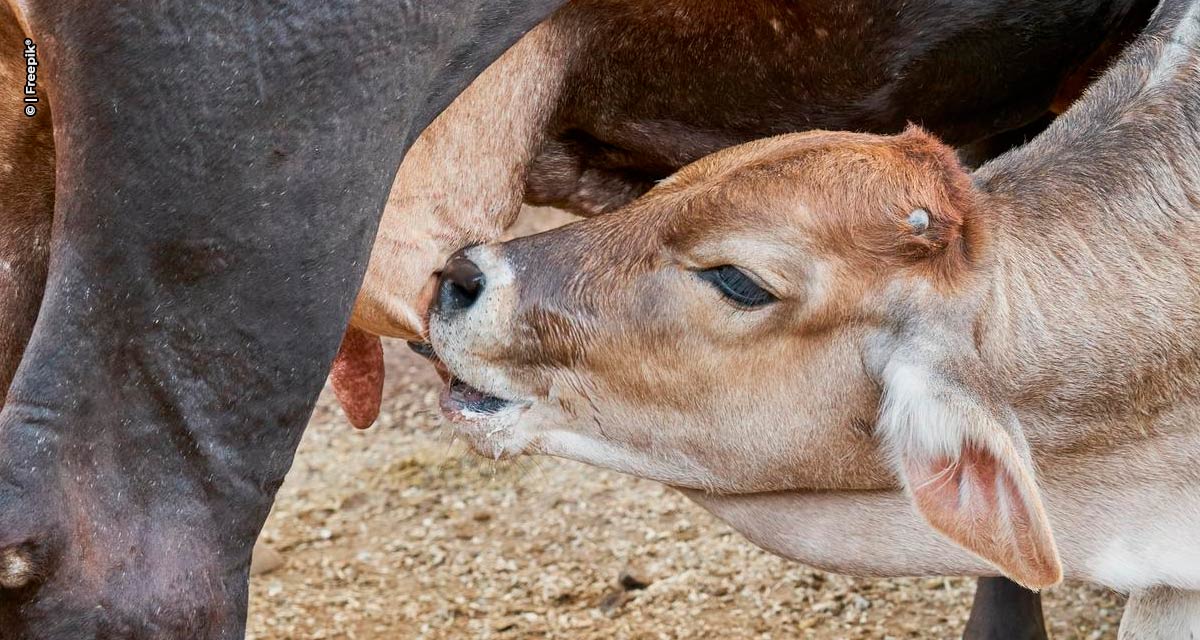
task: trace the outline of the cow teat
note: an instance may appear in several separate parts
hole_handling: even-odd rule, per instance
[[[331,368],[330,377],[334,392],[352,425],[360,429],[369,428],[377,418],[380,410],[385,371],[382,344],[379,337],[352,326],[347,329]]]

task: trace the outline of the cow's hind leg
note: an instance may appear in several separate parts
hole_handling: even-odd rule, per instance
[[[1119,640],[1200,640],[1200,592],[1186,591],[1165,587],[1157,587],[1132,594],[1127,602],[1122,619],[1118,636]]]
[[[971,612],[963,636],[964,640],[1047,640],[1040,596],[1004,578],[996,577],[979,578]]]

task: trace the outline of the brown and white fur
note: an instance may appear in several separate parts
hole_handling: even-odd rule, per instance
[[[671,483],[768,550],[829,570],[862,575],[989,574],[999,571],[1032,588],[1052,586],[1064,575],[1131,593],[1122,638],[1173,638],[1200,635],[1200,5],[1168,1],[1132,50],[1041,137],[968,176],[944,145],[916,128],[894,137],[822,132],[783,136],[724,150],[689,166],[622,211],[529,238],[470,249],[450,261],[431,315],[432,345],[457,379],[443,405],[461,433],[486,456],[547,453]],[[725,265],[740,268],[777,301],[755,309],[734,306],[696,273]]]
[[[1016,4],[913,2],[830,3],[815,1],[745,0],[696,3],[690,0],[574,0],[529,33],[482,74],[417,140],[398,171],[354,312],[353,325],[367,332],[412,340],[425,337],[422,313],[432,291],[432,275],[451,253],[464,246],[497,240],[516,217],[522,202],[560,207],[585,217],[614,210],[645,192],[658,180],[707,153],[764,136],[817,128],[896,133],[912,119],[979,160],[988,158],[1005,147],[1004,135],[1041,122],[1077,96],[1080,89],[1144,23],[1153,0],[1019,0]],[[1002,13],[1015,10],[1023,16],[1016,26]]]

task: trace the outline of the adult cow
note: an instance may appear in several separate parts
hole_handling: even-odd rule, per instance
[[[488,63],[557,5],[556,0],[442,0],[431,2],[281,0],[265,3],[230,0],[87,3],[74,0],[27,0],[13,3],[39,54],[38,86],[52,96],[57,166],[51,269],[40,315],[0,418],[0,632],[6,640],[237,638],[243,636],[249,552],[291,459],[347,320],[389,185],[406,147],[433,117]],[[18,56],[20,41],[6,44]]]
[[[370,236],[361,203],[304,172],[354,161],[318,123],[349,137],[372,163],[385,155],[359,126],[373,120],[352,110],[381,106],[399,145],[417,130],[388,109],[419,109],[418,126],[447,95],[441,83],[461,79],[455,70],[422,86],[438,92],[432,102],[400,90],[377,64],[378,50],[352,66],[353,88],[368,80],[385,98],[367,101],[365,91],[338,89],[349,102],[318,94],[333,82],[320,56],[352,52],[313,22],[331,18],[333,32],[357,24],[382,43],[381,30],[426,19],[454,22],[444,11],[406,13],[377,26],[380,8],[360,7],[291,14],[300,3],[245,17],[226,8],[167,10],[150,18],[119,8],[87,22],[31,4],[21,11],[25,26],[55,68],[56,92],[75,110],[59,119],[58,134],[75,147],[58,182],[68,200],[60,205],[60,266],[33,352],[40,365],[14,387],[15,426],[4,437],[33,450],[12,475],[31,489],[20,497],[3,497],[0,506],[28,511],[20,526],[1,530],[7,584],[18,587],[10,603],[30,602],[15,620],[121,588],[122,581],[150,576],[148,590],[195,570],[219,593],[211,602],[172,601],[181,628],[198,624],[187,616],[240,598],[239,562],[289,458],[311,398],[307,375],[321,368],[322,344],[298,341],[295,320],[316,312],[318,337],[337,313],[313,309],[334,282],[351,289],[357,273],[334,263]],[[768,15],[778,3],[757,3],[746,13],[694,8],[681,19],[660,5],[640,14],[637,3],[579,2],[556,18],[581,47],[554,72],[574,90],[553,95],[548,128],[523,141],[530,156],[512,167],[529,179],[531,198],[595,212],[614,207],[689,158],[750,136],[812,125],[888,129],[912,114],[957,142],[972,142],[1043,115],[1073,70],[1089,69],[1106,38],[1137,19],[1136,3],[1115,1],[1019,13],[1017,35],[990,4],[911,6],[899,16],[886,5],[817,13]],[[741,76],[721,53],[689,61],[670,56],[707,28],[725,47],[811,27],[818,56],[797,65],[786,47],[763,46],[773,71],[744,79],[768,92],[746,98],[769,107],[781,86],[784,109],[763,108],[751,120],[718,118],[738,111],[718,101]],[[818,81],[845,52],[820,33],[867,23],[876,14],[886,17],[869,32],[857,26],[861,43],[882,42],[885,50],[851,46],[852,57],[890,61],[861,72],[887,90],[863,97],[864,85]],[[155,67],[148,57],[184,68],[190,54],[201,61],[178,77],[148,72],[145,93],[132,78],[103,89],[89,72],[117,62]],[[154,132],[129,135],[132,155],[108,164],[94,160],[122,145],[110,136],[137,131],[137,117],[156,124]],[[516,210],[520,186],[501,180],[511,207],[490,211],[489,232]],[[204,534],[204,523],[245,508],[223,540]],[[661,38],[653,64],[629,64],[647,33]],[[211,559],[174,553],[179,546],[221,560],[233,574],[204,566]],[[979,57],[947,73],[944,61],[966,50]],[[974,69],[1002,59],[1004,73],[980,79]],[[57,425],[77,420],[76,429],[96,429],[86,443]],[[104,39],[121,29],[145,42],[113,45]],[[291,81],[304,85],[293,113],[285,106]],[[1011,78],[1037,79],[1014,98],[1006,83]],[[80,633],[124,614],[103,609]],[[976,96],[968,109],[947,109],[966,92]],[[25,510],[22,500],[37,501],[44,492],[45,513]],[[317,244],[299,244],[322,226],[330,236]],[[679,142],[666,157],[657,142],[673,134]],[[281,218],[280,210],[304,200],[296,218]],[[357,218],[330,213],[353,200]],[[124,603],[132,620],[147,597]],[[151,621],[128,628],[149,635],[159,628]],[[265,398],[284,387],[303,398]],[[71,392],[54,393],[53,381],[72,383]],[[234,226],[223,223],[241,208],[249,210]],[[354,189],[368,184],[373,173],[347,182]],[[855,96],[861,109],[833,109]],[[313,198],[330,209],[311,218]],[[425,61],[456,53],[427,49]],[[76,595],[62,597],[62,585],[74,582]],[[933,80],[956,90],[930,93]],[[595,109],[584,108],[602,96],[613,100]],[[247,460],[265,460],[264,469],[248,469]],[[934,35],[922,26],[934,22],[945,27]],[[280,428],[230,431],[232,425]],[[422,274],[410,261],[399,272]],[[646,131],[647,122],[673,126]],[[395,288],[407,305],[411,291]],[[239,66],[233,52],[249,52]],[[187,95],[187,102],[155,101]],[[231,402],[235,412],[215,418]],[[181,204],[179,189],[194,195]],[[206,85],[221,94],[203,97]]]

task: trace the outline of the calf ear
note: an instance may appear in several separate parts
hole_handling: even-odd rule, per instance
[[[1040,497],[1024,440],[1010,411],[989,406],[969,388],[962,375],[951,374],[947,369],[893,358],[883,371],[884,395],[879,429],[889,448],[905,487],[917,509],[935,530],[992,564],[1017,583],[1032,589],[1048,588],[1062,580],[1062,570],[1053,536]]]

